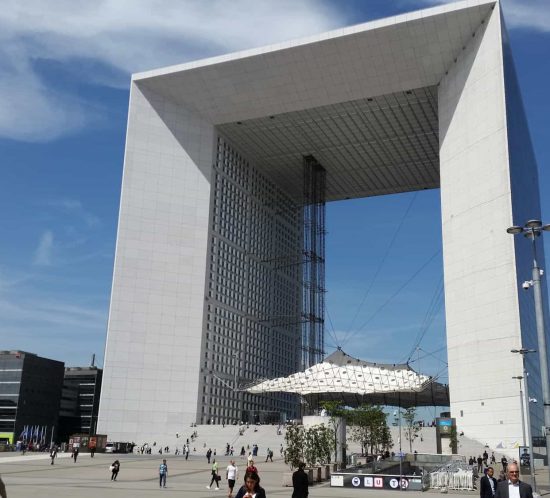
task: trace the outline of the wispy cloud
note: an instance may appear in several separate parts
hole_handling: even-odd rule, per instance
[[[128,87],[130,73],[165,65],[293,38],[324,31],[346,23],[337,6],[321,0],[262,0],[219,0],[211,2],[192,0],[100,0],[93,2],[82,0],[47,2],[40,0],[6,0],[0,10],[0,59],[2,63],[0,74],[0,89],[4,103],[0,110],[0,136],[18,140],[37,141],[50,140],[79,130],[96,117],[94,109],[74,95],[52,89],[38,71],[36,63],[42,61],[62,63],[65,71],[84,82],[123,87]]]
[[[40,266],[50,266],[52,263],[52,253],[54,241],[53,231],[47,229],[41,236],[37,247],[34,256],[33,264]]]
[[[528,29],[536,30],[542,32],[550,32],[550,4],[548,0],[501,0],[502,10],[503,10],[506,24],[509,28]],[[404,0],[407,5],[416,6],[420,4],[435,5],[455,2],[458,0]]]
[[[99,217],[85,209],[81,201],[77,199],[64,198],[66,199],[60,199],[50,200],[46,202],[47,206],[59,209],[74,214],[83,220],[86,225],[91,228],[96,227],[101,225],[101,221]]]
[[[80,200],[65,198],[67,199],[60,199],[50,200],[45,203],[49,206],[63,208],[67,210],[78,210],[82,209],[82,204]]]

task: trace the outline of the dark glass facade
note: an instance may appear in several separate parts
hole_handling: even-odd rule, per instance
[[[0,356],[0,438],[13,442],[19,438],[25,426],[38,427],[45,427],[49,438],[53,429],[57,426],[62,382],[63,378],[64,364],[58,361],[40,357],[33,354],[20,351],[1,351]]]
[[[65,374],[61,398],[59,428],[59,441],[67,441],[71,434],[95,434],[96,430],[102,379],[102,370],[95,367],[73,367],[65,369]]]
[[[507,130],[512,196],[513,224],[523,226],[529,219],[541,219],[541,212],[537,165],[531,142],[528,125],[524,109],[507,32],[503,28],[504,79],[505,85]],[[515,250],[518,285],[518,295],[520,311],[521,335],[522,344],[510,344],[511,349],[520,347],[538,350],[533,290],[526,291],[521,289],[521,283],[532,279],[533,255],[532,241],[517,234],[515,242]],[[532,437],[541,436],[541,429],[544,424],[543,403],[540,368],[538,354],[526,354],[525,359],[526,369],[528,373],[528,384],[529,396],[539,401],[530,405]],[[546,321],[545,335],[549,344],[548,309],[548,297],[546,284],[543,276],[542,281],[543,304]],[[546,268],[542,240],[536,240],[538,264],[540,268]],[[514,376],[522,372],[513,372]]]

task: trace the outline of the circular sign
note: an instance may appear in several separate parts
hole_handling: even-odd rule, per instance
[[[409,485],[409,481],[406,479],[401,479],[401,488],[403,489],[407,489]]]
[[[399,485],[399,481],[397,479],[393,478],[392,478],[389,483],[392,489],[397,489]]]
[[[353,477],[352,480],[352,485],[356,487],[358,487],[360,484],[360,478],[358,477]]]

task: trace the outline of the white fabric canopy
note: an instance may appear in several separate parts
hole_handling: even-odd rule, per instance
[[[323,361],[302,372],[298,372],[289,376],[266,380],[249,387],[247,391],[251,393],[284,392],[322,399],[336,399],[349,400],[349,394],[358,402],[372,402],[400,406],[448,405],[448,392],[446,386],[434,382],[430,376],[419,374],[406,364],[380,364],[367,362],[351,357],[340,350],[338,350]]]

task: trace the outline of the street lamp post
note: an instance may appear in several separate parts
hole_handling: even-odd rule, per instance
[[[521,381],[525,377],[521,376],[514,376],[511,378],[516,379],[519,381],[520,396],[520,405],[522,424],[523,446],[527,446],[526,439],[526,431],[524,410],[523,405],[524,407],[524,399]]]
[[[401,407],[399,406],[397,411],[397,415],[399,434],[399,475],[400,473],[399,482],[399,489],[401,492],[402,488],[402,484],[401,486],[403,480],[402,465],[403,456],[402,453],[402,439],[401,416]],[[394,411],[394,419],[396,414]]]
[[[550,456],[550,384],[547,354],[541,284],[541,277],[543,270],[538,266],[536,244],[536,238],[540,236],[543,231],[550,231],[550,224],[544,224],[539,220],[528,220],[523,227],[519,226],[512,226],[507,229],[508,233],[514,235],[522,233],[532,241],[533,260],[532,275],[532,280],[523,283],[523,288],[527,290],[531,287],[533,288],[538,347],[544,412],[544,434],[546,441],[546,454]],[[529,446],[533,446],[531,440]],[[550,461],[548,467],[550,473]]]
[[[523,376],[512,377],[515,378],[520,379],[520,393],[521,391],[521,380],[523,377],[524,385],[524,399],[526,415],[526,432],[525,429],[525,421],[523,411],[523,402],[522,405],[522,420],[523,426],[524,446],[529,447],[530,469],[531,477],[534,491],[537,491],[535,472],[532,438],[531,430],[530,407],[530,399],[528,391],[528,382],[527,384],[528,373],[525,366],[525,355],[531,353],[536,353],[536,350],[523,348],[518,350],[516,349],[511,350],[512,353],[519,353],[522,357],[522,362]],[[527,445],[525,442],[525,433],[527,433]]]

